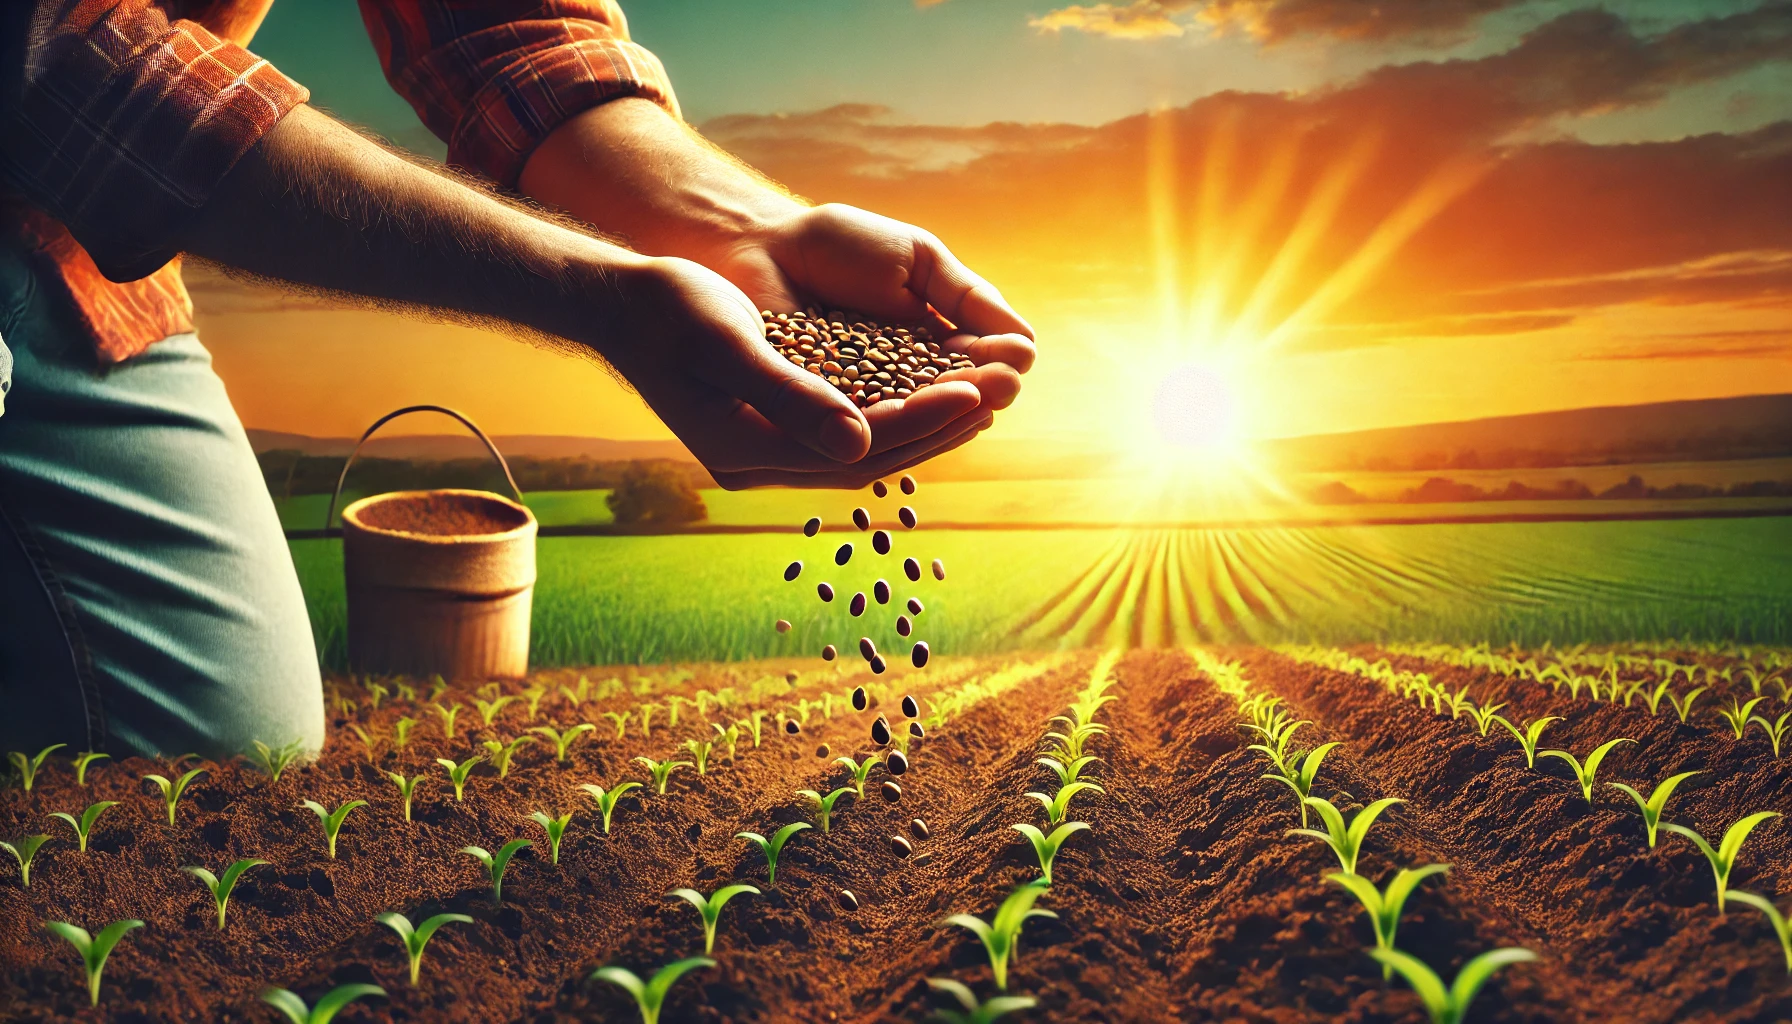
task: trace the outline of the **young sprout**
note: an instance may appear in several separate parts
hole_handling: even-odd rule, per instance
[[[386,990],[376,985],[361,983],[339,985],[321,998],[314,1007],[309,1007],[295,992],[282,988],[272,988],[261,994],[261,1000],[281,1011],[291,1024],[329,1024],[345,1005],[360,999],[370,997],[387,998]]]
[[[1029,841],[1035,853],[1041,869],[1040,883],[1049,886],[1052,882],[1052,865],[1061,846],[1076,832],[1092,829],[1089,824],[1080,822],[1062,822],[1048,835],[1033,825],[1025,823],[1012,824],[1011,828],[1022,833]]]
[[[514,696],[498,696],[493,700],[475,699],[474,703],[477,710],[485,727],[491,727],[498,714],[502,712],[503,708],[518,699]]]
[[[204,867],[187,866],[180,869],[200,880],[210,892],[217,909],[218,930],[224,930],[229,899],[241,875],[252,867],[267,864],[265,860],[250,858],[237,861],[227,867],[221,877],[214,875]]]
[[[843,786],[832,791],[825,796],[814,790],[799,790],[798,795],[806,798],[812,804],[816,817],[815,823],[825,834],[829,832],[835,804],[843,795],[854,794],[855,790],[850,786]]]
[[[1327,843],[1339,860],[1343,873],[1353,876],[1368,831],[1378,816],[1394,805],[1405,802],[1402,798],[1381,798],[1359,810],[1347,826],[1340,811],[1327,799],[1307,796],[1304,802],[1318,812],[1326,828],[1325,832],[1305,828],[1288,830],[1287,834],[1319,839]]]
[[[1792,710],[1788,710],[1780,715],[1777,720],[1771,723],[1764,717],[1759,715],[1751,716],[1747,724],[1759,726],[1761,730],[1767,734],[1770,739],[1775,759],[1780,756],[1782,741],[1792,723]]]
[[[737,747],[740,736],[740,727],[738,722],[724,728],[720,723],[710,723],[717,736],[715,743],[727,747],[727,758],[731,763],[737,759]]]
[[[646,767],[649,771],[658,794],[662,795],[666,793],[670,777],[675,770],[680,767],[694,767],[691,762],[675,761],[669,759],[662,761],[657,761],[644,756],[638,756],[633,760]]]
[[[1038,999],[1024,996],[998,996],[981,1003],[969,988],[956,980],[947,978],[929,978],[925,980],[932,990],[951,995],[963,1009],[962,1013],[955,1010],[936,1010],[934,1017],[948,1024],[991,1024],[999,1018],[1010,1013],[1035,1007]]]
[[[418,784],[425,779],[423,775],[414,776],[407,779],[402,773],[389,771],[382,773],[397,786],[401,795],[404,821],[408,822],[412,821],[412,810],[414,793]]]
[[[724,906],[734,897],[743,893],[761,894],[761,890],[754,886],[745,884],[736,884],[723,887],[706,898],[698,891],[687,888],[681,888],[667,894],[668,898],[682,898],[696,908],[702,919],[705,937],[705,955],[713,952],[719,916]]]
[[[569,751],[573,744],[585,734],[596,730],[596,726],[590,723],[580,723],[563,732],[549,726],[536,726],[529,731],[546,737],[555,747],[557,764],[569,761]]]
[[[1330,872],[1325,875],[1325,880],[1340,886],[1356,896],[1362,904],[1370,919],[1378,949],[1394,950],[1395,935],[1403,905],[1421,881],[1430,876],[1447,873],[1451,866],[1446,864],[1431,864],[1415,869],[1400,869],[1384,890],[1378,890],[1374,884],[1360,875]],[[1392,966],[1383,962],[1383,980],[1391,977]]]
[[[530,819],[542,826],[549,840],[551,852],[551,863],[557,865],[562,839],[572,817],[572,813],[568,812],[557,818],[552,817],[538,809],[530,815]]]
[[[1786,959],[1788,974],[1792,974],[1792,926],[1770,900],[1755,893],[1744,890],[1737,890],[1729,893],[1729,898],[1761,911],[1768,919],[1779,939],[1782,950]]]
[[[1699,696],[1708,690],[1707,686],[1699,686],[1689,691],[1682,697],[1676,696],[1670,691],[1667,697],[1675,710],[1679,721],[1683,724],[1688,722],[1694,703]]]
[[[148,774],[143,777],[156,785],[162,796],[166,809],[169,826],[174,825],[178,803],[191,781],[206,770],[202,768],[196,768],[188,771],[173,781],[159,774]]]
[[[271,781],[278,782],[284,771],[301,756],[303,749],[302,741],[296,740],[276,748],[255,739],[252,743],[252,752],[248,754],[249,759],[269,776]]]
[[[1484,737],[1488,736],[1490,727],[1498,717],[1497,712],[1506,706],[1506,702],[1478,707],[1470,705],[1466,710],[1478,728],[1480,736]]]
[[[67,744],[59,743],[44,748],[34,756],[28,756],[21,752],[14,751],[8,753],[8,759],[18,770],[23,790],[30,793],[38,773],[48,756],[57,749],[63,748]]]
[[[16,845],[10,842],[0,841],[0,847],[12,854],[18,864],[22,887],[29,887],[30,868],[39,848],[53,837],[46,834],[35,834],[22,837]]]
[[[336,856],[336,845],[338,833],[348,814],[356,809],[368,805],[365,800],[351,800],[332,811],[318,802],[307,799],[302,802],[302,806],[308,808],[319,818],[327,843],[328,856],[333,860]]]
[[[1447,689],[1439,688],[1438,693],[1438,705],[1448,702],[1451,712],[1452,721],[1459,719],[1464,712],[1471,712],[1475,711],[1475,705],[1467,697],[1469,687],[1466,685],[1453,695]]]
[[[1103,734],[1108,731],[1106,726],[1099,723],[1089,723],[1070,727],[1068,732],[1048,732],[1044,739],[1056,741],[1055,745],[1047,749],[1046,754],[1060,761],[1068,762],[1084,755],[1084,744],[1095,736]]]
[[[1528,721],[1522,731],[1505,718],[1496,716],[1496,720],[1510,732],[1519,743],[1524,752],[1528,768],[1534,769],[1538,743],[1545,729],[1554,722],[1562,720],[1561,716],[1548,716]]]
[[[404,716],[396,720],[393,727],[393,749],[398,750],[404,750],[408,745],[410,733],[417,724],[417,720],[408,716]]]
[[[706,775],[709,758],[714,745],[712,741],[702,741],[695,739],[686,740],[683,745],[693,758],[693,765],[700,776]]]
[[[550,691],[546,687],[538,684],[530,687],[522,691],[522,696],[525,701],[528,713],[527,720],[533,723],[539,715],[540,704]]]
[[[1645,798],[1639,791],[1622,783],[1607,783],[1607,785],[1617,789],[1629,796],[1637,805],[1645,823],[1649,848],[1654,849],[1657,843],[1658,827],[1665,804],[1677,786],[1685,780],[1701,772],[1689,771],[1671,776],[1658,785],[1649,797]]]
[[[991,965],[993,977],[998,989],[1006,992],[1008,963],[1015,951],[1024,921],[1036,917],[1056,918],[1056,914],[1049,910],[1035,909],[1033,905],[1048,889],[1039,883],[1030,883],[1019,887],[1001,904],[991,923],[967,914],[957,914],[943,920],[939,924],[962,927],[976,935],[983,944]]]
[[[448,707],[437,704],[430,705],[441,721],[444,739],[454,739],[455,725],[458,714],[464,707],[458,702]]]
[[[1050,757],[1038,757],[1035,763],[1045,766],[1057,777],[1061,787],[1078,781],[1081,772],[1090,764],[1101,759],[1094,755],[1084,755],[1067,764]]]
[[[627,725],[631,717],[629,712],[604,712],[604,717],[610,720],[616,727],[616,739],[620,740],[625,738]]]
[[[376,916],[376,921],[389,927],[398,935],[408,958],[410,973],[410,985],[414,988],[419,984],[420,964],[427,944],[439,928],[448,923],[474,923],[474,919],[468,915],[456,913],[445,913],[434,915],[415,927],[405,915],[394,912],[385,912]]]
[[[350,728],[362,745],[365,758],[370,764],[375,760],[374,753],[378,743],[377,736],[358,724],[351,724]]]
[[[1034,799],[1042,805],[1048,815],[1048,827],[1057,826],[1067,819],[1069,801],[1077,794],[1086,790],[1105,794],[1105,790],[1097,783],[1090,781],[1079,781],[1060,787],[1055,796],[1048,796],[1043,793],[1034,791],[1023,794],[1028,798]]]
[[[501,905],[501,889],[504,874],[509,863],[518,851],[532,845],[532,841],[525,839],[513,839],[504,845],[495,855],[478,846],[463,847],[459,852],[470,855],[476,859],[485,867],[493,890],[494,906]]]
[[[1724,912],[1729,877],[1744,842],[1752,830],[1766,820],[1781,815],[1774,811],[1763,811],[1748,815],[1731,825],[1723,837],[1718,848],[1714,849],[1705,839],[1692,829],[1675,823],[1663,823],[1663,827],[1692,841],[1705,856],[1712,867],[1716,883],[1717,903],[1720,915]]]
[[[88,769],[95,761],[102,759],[109,759],[110,755],[104,752],[86,751],[73,758],[73,765],[76,772],[77,786],[86,787],[85,776]]]
[[[752,712],[750,716],[735,723],[746,726],[746,731],[752,736],[754,749],[758,749],[762,744],[764,723],[767,716],[765,711],[761,710]]]
[[[454,789],[456,802],[464,801],[464,789],[474,767],[485,759],[483,755],[476,755],[458,764],[449,759],[437,757],[436,762],[447,770]]]
[[[500,778],[506,778],[510,769],[513,757],[522,746],[537,742],[534,736],[522,735],[506,744],[495,740],[485,740],[483,745],[490,755],[490,762],[499,772]]]
[[[641,704],[638,710],[638,714],[643,738],[651,739],[651,719],[654,712],[663,708],[662,704],[651,702]]]
[[[78,819],[74,816],[65,812],[51,812],[50,817],[62,819],[77,832],[79,852],[86,852],[92,829],[99,816],[112,807],[117,805],[118,801],[101,801],[88,806]]]
[[[570,706],[576,709],[591,697],[591,682],[587,677],[582,675],[579,679],[576,687],[560,686],[558,692],[562,699]]]
[[[370,706],[377,711],[381,704],[390,694],[390,690],[377,682],[367,682],[365,688],[369,695]]]
[[[852,775],[856,797],[862,801],[865,795],[864,788],[870,772],[880,763],[877,755],[868,755],[863,762],[856,762],[852,757],[843,755],[835,759],[835,763],[848,767]]]
[[[1734,697],[1729,708],[1720,708],[1717,713],[1731,727],[1735,739],[1739,741],[1743,738],[1749,720],[1752,716],[1753,708],[1767,698],[1755,697],[1739,705]]]
[[[1368,953],[1385,966],[1397,970],[1419,996],[1433,1024],[1460,1024],[1469,1005],[1489,978],[1502,967],[1515,963],[1536,960],[1537,955],[1517,946],[1486,951],[1467,962],[1447,990],[1437,974],[1427,965],[1406,953],[1392,949],[1372,949]]]
[[[1623,743],[1632,743],[1636,741],[1623,737],[1618,737],[1601,744],[1588,755],[1584,764],[1570,753],[1563,750],[1545,750],[1538,753],[1539,757],[1553,757],[1563,760],[1570,766],[1582,788],[1584,797],[1590,805],[1592,801],[1592,795],[1596,772],[1604,759],[1614,748]]]
[[[775,875],[779,857],[784,846],[796,833],[813,827],[810,823],[798,821],[784,826],[777,831],[770,840],[760,834],[752,832],[738,832],[735,838],[746,839],[758,847],[765,856],[768,863],[768,886],[775,886]]]
[[[685,974],[695,969],[715,966],[717,962],[706,957],[693,957],[670,964],[662,968],[645,983],[633,972],[625,968],[612,966],[597,968],[590,977],[594,980],[603,980],[619,986],[632,994],[640,1011],[643,1024],[657,1024],[664,1001],[671,986]]]
[[[632,789],[641,788],[642,784],[634,781],[623,781],[608,791],[601,786],[592,784],[583,784],[580,788],[588,793],[597,804],[602,816],[603,830],[607,835],[611,830],[611,817],[618,801]]]
[[[1318,771],[1324,759],[1331,750],[1341,745],[1337,740],[1320,745],[1306,754],[1292,770],[1265,774],[1259,778],[1285,783],[1295,792],[1301,815],[1301,827],[1308,827],[1308,808],[1305,802],[1310,793]]]
[[[98,935],[91,935],[84,929],[66,922],[46,922],[45,927],[74,946],[81,957],[92,1006],[98,1005],[102,976],[107,959],[115,946],[128,931],[145,926],[142,920],[128,919],[115,922],[103,928]]]

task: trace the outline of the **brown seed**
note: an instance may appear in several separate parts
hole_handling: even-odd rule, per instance
[[[910,718],[916,718],[919,714],[919,708],[917,700],[911,695],[905,695],[901,702],[901,709],[904,716]]]
[[[879,579],[874,582],[873,590],[873,594],[876,600],[880,604],[888,604],[891,598],[891,592],[889,584],[884,579]]]
[[[794,685],[799,681],[799,674],[795,671],[788,671],[785,677],[787,684]]]
[[[849,602],[849,613],[855,617],[862,615],[866,608],[867,604],[866,595],[862,592],[857,592]]]
[[[886,781],[882,784],[881,792],[884,799],[889,803],[896,803],[900,801],[902,794],[901,788],[895,781]]]
[[[859,902],[857,898],[850,890],[843,889],[838,892],[837,899],[838,905],[844,910],[849,912],[856,911],[859,907]]]
[[[788,620],[778,619],[775,624],[776,631],[781,634],[790,632],[791,624]]]
[[[851,559],[853,552],[853,545],[849,542],[841,545],[837,550],[835,560],[837,565],[844,566]],[[936,576],[943,573],[943,568],[937,559],[935,563]]]
[[[887,664],[884,658],[880,654],[873,657],[870,662],[870,667],[874,674],[882,674],[887,669]]]
[[[888,491],[888,487],[883,481],[879,480],[873,483],[872,488],[874,495],[879,498],[887,497]],[[876,370],[874,365],[873,370]]]
[[[915,668],[924,668],[928,662],[930,655],[929,645],[924,641],[918,641],[911,650],[911,662]]]
[[[916,482],[912,476],[905,474],[900,478],[899,483],[900,488],[903,494],[908,495],[913,495],[916,491],[917,487]]]
[[[824,759],[830,756],[831,750],[828,744],[824,743],[818,746],[816,750],[816,757]]]
[[[834,600],[835,594],[834,588],[828,582],[822,582],[817,585],[817,592],[820,599],[824,602],[830,602]]]
[[[887,531],[879,529],[873,535],[873,547],[875,552],[880,555],[888,554],[891,549],[891,536]],[[800,572],[800,562],[798,568]]]
[[[916,838],[923,840],[930,839],[930,831],[927,825],[923,819],[917,818],[912,820],[910,827],[911,831]]]
[[[870,524],[870,520],[869,515],[866,509],[860,507],[853,510],[852,515],[852,519],[856,527],[862,531],[868,529]]]
[[[918,720],[909,722],[909,731],[912,737],[916,739],[925,739],[925,732],[921,723]]]
[[[887,720],[881,715],[871,724],[870,737],[874,743],[881,746],[887,744],[891,738],[891,734]]]
[[[931,563],[932,572],[936,580],[942,581],[946,579],[946,570],[942,559],[936,558]]]
[[[826,661],[833,661],[837,656],[837,651],[834,645],[830,644],[822,648],[821,657]]]
[[[919,561],[912,557],[905,559],[903,565],[905,576],[912,582],[918,582],[921,577],[921,567]]]
[[[791,735],[796,735],[800,733],[802,728],[797,719],[787,719],[785,723],[785,731]]]
[[[816,536],[820,530],[823,521],[818,517],[813,517],[806,521],[803,527],[803,532],[805,536],[812,537]]]
[[[907,757],[901,750],[892,750],[886,760],[885,767],[889,774],[893,776],[899,776],[905,774],[909,766]]]
[[[877,653],[875,645],[871,639],[867,637],[861,637],[858,643],[859,650],[862,656],[866,661],[870,661]]]
[[[800,559],[789,564],[784,572],[784,578],[786,582],[796,580],[800,575],[803,569],[803,563]]]
[[[892,836],[890,841],[893,854],[905,859],[913,853],[913,846],[904,836]]]
[[[910,597],[907,602],[907,607],[910,614],[917,616],[921,614],[924,610],[924,604],[917,598]]]
[[[918,519],[913,509],[907,506],[902,506],[898,511],[898,517],[903,526],[908,529],[915,529],[918,523]]]
[[[860,711],[866,710],[868,703],[868,697],[865,688],[861,686],[855,688],[851,696],[851,703],[855,710]]]
[[[905,615],[900,615],[896,622],[896,630],[899,636],[908,637],[912,631],[912,621]]]

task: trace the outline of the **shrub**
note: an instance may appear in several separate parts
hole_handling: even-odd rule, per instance
[[[227,907],[231,895],[241,875],[251,868],[269,863],[262,859],[248,858],[236,862],[228,866],[221,877],[214,875],[204,867],[187,866],[180,869],[200,880],[211,894],[217,910],[217,926],[220,931],[225,929]]]
[[[605,499],[616,523],[624,526],[689,524],[707,519],[706,506],[688,476],[672,463],[659,460],[632,461]]]
[[[1607,783],[1607,785],[1617,789],[1629,796],[1637,805],[1645,823],[1649,849],[1657,845],[1658,826],[1665,804],[1679,784],[1700,772],[1688,771],[1671,776],[1658,785],[1649,797],[1645,798],[1636,789],[1621,783]]]
[[[583,784],[580,788],[589,794],[597,804],[602,816],[603,830],[607,835],[611,830],[611,818],[617,802],[632,789],[641,788],[642,784],[634,781],[623,781],[612,789],[606,790],[602,786],[591,784]]]
[[[724,886],[707,898],[697,891],[689,888],[680,888],[668,894],[668,898],[680,898],[691,904],[700,913],[705,935],[705,955],[713,952],[717,926],[721,910],[733,897],[745,893],[758,895],[762,892],[755,886],[743,884]]]
[[[0,840],[0,847],[12,854],[18,864],[22,887],[28,887],[30,882],[30,868],[40,847],[52,838],[44,833],[23,836],[16,844]]]
[[[799,821],[783,826],[769,840],[763,835],[752,832],[738,832],[736,838],[747,840],[757,846],[765,856],[768,864],[768,886],[775,886],[775,873],[781,852],[786,843],[798,832],[812,828],[811,823]]]
[[[93,827],[102,813],[117,805],[118,801],[100,801],[88,806],[78,819],[65,812],[52,812],[50,817],[61,819],[70,825],[78,835],[78,851],[86,852]]]
[[[1360,875],[1332,872],[1325,874],[1325,880],[1344,888],[1359,899],[1370,919],[1378,949],[1393,950],[1400,915],[1405,902],[1421,881],[1430,876],[1447,873],[1451,866],[1446,864],[1430,864],[1414,869],[1400,869],[1384,890],[1378,890],[1375,885]],[[1383,979],[1391,978],[1392,965],[1383,962]]]
[[[1041,884],[1048,886],[1052,883],[1052,865],[1061,846],[1074,834],[1092,828],[1087,823],[1078,821],[1059,824],[1048,836],[1029,823],[1019,823],[1011,825],[1011,829],[1021,832],[1029,841],[1036,855],[1041,871]]]
[[[990,962],[995,983],[999,990],[1007,991],[1007,966],[1015,952],[1024,922],[1034,917],[1056,918],[1056,914],[1048,910],[1034,909],[1034,903],[1048,891],[1045,886],[1036,882],[1020,886],[1004,900],[990,923],[969,914],[956,914],[940,922],[940,926],[957,926],[971,931],[982,943]]]
[[[591,974],[591,979],[606,981],[621,987],[632,995],[640,1011],[643,1024],[658,1024],[660,1012],[670,987],[685,974],[695,969],[715,966],[717,962],[706,957],[693,957],[670,964],[657,971],[650,980],[644,982],[635,974],[626,968],[609,966],[599,968]]]
[[[1343,873],[1353,875],[1368,831],[1379,815],[1394,805],[1405,802],[1402,798],[1381,798],[1362,808],[1347,826],[1340,812],[1329,800],[1309,796],[1305,802],[1318,811],[1326,828],[1325,832],[1302,828],[1289,830],[1287,834],[1319,839],[1327,843],[1339,860]]]
[[[1663,827],[1692,841],[1709,862],[1715,876],[1718,910],[1724,914],[1728,880],[1743,843],[1754,828],[1769,819],[1780,816],[1777,811],[1763,811],[1747,815],[1730,826],[1716,850],[1693,829],[1674,823],[1664,823]]]
[[[468,915],[456,913],[436,914],[415,927],[405,915],[394,912],[387,912],[377,915],[376,920],[390,928],[398,935],[408,959],[411,986],[415,988],[419,984],[420,966],[426,946],[437,930],[447,923],[474,924],[474,919]]]
[[[340,1010],[348,1004],[362,998],[373,997],[386,998],[387,994],[383,988],[372,984],[357,983],[338,986],[320,998],[315,1007],[308,1007],[301,997],[288,989],[272,988],[261,994],[262,1001],[276,1008],[293,1024],[329,1024]]]
[[[532,841],[525,839],[513,839],[507,843],[495,854],[477,846],[463,847],[459,852],[472,856],[485,868],[493,890],[493,898],[494,906],[501,905],[501,890],[503,878],[509,863],[519,850],[532,845]]]
[[[332,811],[320,803],[308,799],[302,801],[302,805],[317,815],[326,839],[328,857],[334,860],[336,856],[336,844],[339,831],[349,813],[360,807],[366,806],[367,802],[359,799],[350,801]]]
[[[92,1006],[98,1006],[103,971],[111,951],[127,932],[145,925],[142,920],[128,919],[109,924],[97,935],[91,935],[83,928],[64,922],[47,922],[45,927],[75,947],[82,960]]]
[[[1399,950],[1370,949],[1370,955],[1386,966],[1398,971],[1419,996],[1433,1024],[1460,1024],[1469,1005],[1488,979],[1501,968],[1510,964],[1538,959],[1527,948],[1507,947],[1482,953],[1466,963],[1447,990],[1435,971],[1421,961]]]

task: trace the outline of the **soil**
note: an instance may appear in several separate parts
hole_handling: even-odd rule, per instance
[[[0,836],[50,832],[28,889],[0,862],[0,1019],[24,1021],[276,1020],[255,996],[275,984],[312,998],[345,981],[382,984],[392,998],[349,1006],[338,1021],[638,1021],[627,995],[588,976],[605,963],[647,971],[702,950],[697,915],[668,891],[748,881],[766,892],[738,897],[723,910],[713,967],[675,985],[663,1021],[875,1022],[923,1019],[939,1002],[924,979],[950,975],[992,995],[988,963],[969,933],[936,922],[957,911],[988,917],[1004,894],[1037,874],[1026,843],[1006,826],[1041,817],[1025,793],[1050,781],[1032,761],[1050,721],[1086,683],[1096,656],[1088,651],[932,730],[911,756],[899,804],[878,797],[883,770],[872,773],[865,802],[843,799],[829,833],[799,833],[767,887],[763,857],[734,835],[809,817],[795,790],[842,786],[847,771],[814,753],[870,753],[869,724],[907,692],[926,699],[1026,656],[938,660],[924,672],[894,671],[883,704],[855,713],[844,698],[870,674],[847,666],[805,672],[786,689],[782,662],[691,667],[690,679],[658,672],[652,697],[621,696],[576,707],[549,696],[537,722],[597,724],[560,765],[547,742],[524,747],[507,779],[482,765],[458,804],[435,756],[468,757],[488,735],[515,736],[530,725],[518,700],[488,730],[460,688],[442,698],[466,704],[448,741],[435,715],[395,698],[338,712],[323,758],[273,781],[245,764],[207,765],[170,826],[142,774],[171,770],[163,761],[97,762],[83,791],[65,760],[53,759],[33,790],[0,793]],[[1258,689],[1279,695],[1305,720],[1302,745],[1340,739],[1314,790],[1344,803],[1404,797],[1372,830],[1360,870],[1379,883],[1398,866],[1454,864],[1408,900],[1398,943],[1449,977],[1466,958],[1497,945],[1526,945],[1543,959],[1502,970],[1473,1004],[1470,1021],[1762,1021],[1792,1018],[1792,989],[1775,936],[1754,910],[1716,914],[1710,870],[1686,841],[1667,836],[1651,851],[1628,799],[1608,789],[1589,807],[1559,761],[1528,770],[1515,743],[1394,699],[1372,681],[1250,648],[1231,652]],[[1337,866],[1323,844],[1284,834],[1298,823],[1292,797],[1245,747],[1234,707],[1180,650],[1137,650],[1120,661],[1094,768],[1109,793],[1079,795],[1072,816],[1095,826],[1063,847],[1044,906],[1059,917],[1028,922],[1009,986],[1041,1001],[1016,1021],[1422,1022],[1418,999],[1362,952],[1373,940],[1359,906],[1321,876]],[[1608,760],[1601,777],[1646,788],[1675,770],[1706,770],[1671,801],[1668,816],[1712,836],[1747,812],[1784,806],[1792,760],[1776,760],[1759,732],[1738,743],[1710,713],[1687,727],[1639,709],[1569,700],[1535,684],[1395,657],[1522,717],[1570,711],[1544,741],[1580,753],[1616,734],[1638,739]],[[795,737],[766,720],[763,745],[674,775],[669,794],[625,797],[608,836],[578,784],[644,777],[633,756],[664,757],[709,727],[687,704],[678,723],[619,740],[603,714],[681,691],[768,689],[767,709],[834,695]],[[75,954],[40,923],[64,919],[93,928],[127,916],[149,922],[125,938],[108,964],[101,1007],[90,1011]],[[1750,837],[1732,885],[1775,895],[1792,849],[1792,825],[1775,818]],[[420,918],[447,909],[476,918],[436,933],[414,990],[395,936],[372,918],[386,909]],[[180,866],[221,867],[247,855],[272,862],[246,873],[219,934],[208,894]],[[514,836],[536,840],[510,867],[498,908],[463,845],[495,849]],[[84,856],[50,810],[77,811],[95,799],[116,799]],[[333,807],[357,797],[370,803],[348,817],[332,861],[305,798]],[[377,748],[371,764],[350,724],[385,738],[401,714],[420,719],[405,751]],[[530,811],[577,811],[555,866]],[[409,826],[381,769],[428,774]],[[634,679],[636,669],[594,669],[586,677]],[[899,859],[889,838],[907,834],[917,853]],[[581,673],[555,670],[538,681],[571,685]],[[838,890],[856,893],[857,911],[839,909]]]
[[[524,511],[507,503],[475,493],[458,491],[424,491],[389,495],[363,506],[357,513],[358,522],[370,528],[427,536],[472,536],[507,532],[526,525],[529,517]]]

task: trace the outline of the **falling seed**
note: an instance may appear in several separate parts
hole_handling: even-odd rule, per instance
[[[918,582],[921,577],[921,567],[919,561],[912,557],[905,559],[903,565],[905,576],[912,582]]]
[[[930,831],[927,825],[923,819],[917,818],[912,820],[910,827],[911,831],[916,838],[923,840],[930,838]]]
[[[911,695],[905,695],[901,702],[901,709],[904,716],[910,718],[916,718],[919,714],[919,708],[917,700]]]
[[[912,476],[905,474],[899,479],[899,486],[903,494],[908,495],[912,495],[916,493],[917,485]]]
[[[873,482],[872,489],[874,495],[879,498],[887,497],[888,491],[887,485],[883,481],[879,480]]]
[[[888,604],[891,598],[891,592],[889,584],[884,579],[879,579],[874,582],[873,594],[879,605]]]
[[[781,634],[788,633],[791,628],[791,624],[788,620],[782,619],[778,619],[775,624],[776,631]]]
[[[866,595],[862,592],[856,592],[849,603],[849,613],[855,617],[862,615],[867,606],[867,602]]]
[[[871,739],[878,745],[885,745],[891,740],[891,734],[887,720],[881,714],[872,724],[870,732]]]
[[[893,776],[898,776],[905,774],[909,767],[907,756],[901,750],[892,750],[886,760],[885,767],[889,774]]]
[[[925,739],[925,732],[923,726],[919,721],[911,721],[909,724],[909,731],[912,737],[916,739]]]
[[[785,731],[790,735],[798,735],[801,731],[801,724],[795,719],[786,719],[785,726]]]
[[[823,759],[828,758],[831,752],[830,746],[825,743],[818,745],[816,752],[816,757]]]
[[[924,604],[917,598],[910,597],[907,602],[906,606],[911,615],[919,616],[924,610]]]
[[[912,631],[912,623],[908,616],[904,615],[900,615],[897,620],[896,625],[896,629],[899,636],[908,637]]]
[[[881,674],[886,671],[887,664],[884,658],[879,654],[870,659],[870,667],[874,674]]]
[[[946,579],[946,570],[942,559],[936,558],[931,563],[932,572],[936,580],[943,581]]]
[[[805,565],[800,559],[789,564],[784,572],[784,578],[787,582],[796,580],[801,574]]]
[[[837,896],[837,901],[842,910],[851,912],[856,911],[859,907],[859,902],[857,898],[850,890],[842,889]]]
[[[882,784],[881,792],[884,799],[889,803],[896,803],[900,801],[902,794],[901,788],[895,781],[886,781]]]
[[[875,552],[880,555],[888,554],[891,549],[891,537],[888,531],[880,529],[873,534],[873,547]]]
[[[856,527],[862,531],[868,529],[870,524],[870,520],[869,515],[866,509],[861,507],[853,509],[852,515],[852,519]]]
[[[835,595],[834,588],[828,582],[822,582],[817,584],[817,592],[820,599],[824,602],[833,602]]]
[[[924,641],[918,641],[911,650],[911,662],[915,668],[924,668],[928,662],[930,655],[929,645]]]
[[[862,657],[868,662],[878,654],[875,645],[871,639],[867,637],[861,637],[858,643],[859,650]]]
[[[849,562],[853,554],[853,545],[849,542],[841,545],[837,550],[835,556],[836,565],[843,566]],[[936,574],[943,571],[941,563],[935,560]]]
[[[818,517],[813,517],[806,521],[802,528],[805,536],[810,537],[816,536],[819,532],[823,521]]]
[[[833,661],[837,656],[837,650],[834,645],[828,644],[822,649],[821,656],[824,661]]]
[[[904,836],[892,836],[890,840],[893,854],[905,859],[913,853],[913,846]]]
[[[786,682],[790,685],[795,685],[799,679],[799,674],[793,670],[786,673]]]
[[[903,526],[908,529],[915,529],[918,523],[917,517],[913,509],[907,506],[902,506],[898,512],[898,517]]]
[[[865,688],[861,686],[855,688],[851,696],[851,701],[853,708],[857,711],[865,711],[868,705],[868,697]]]

